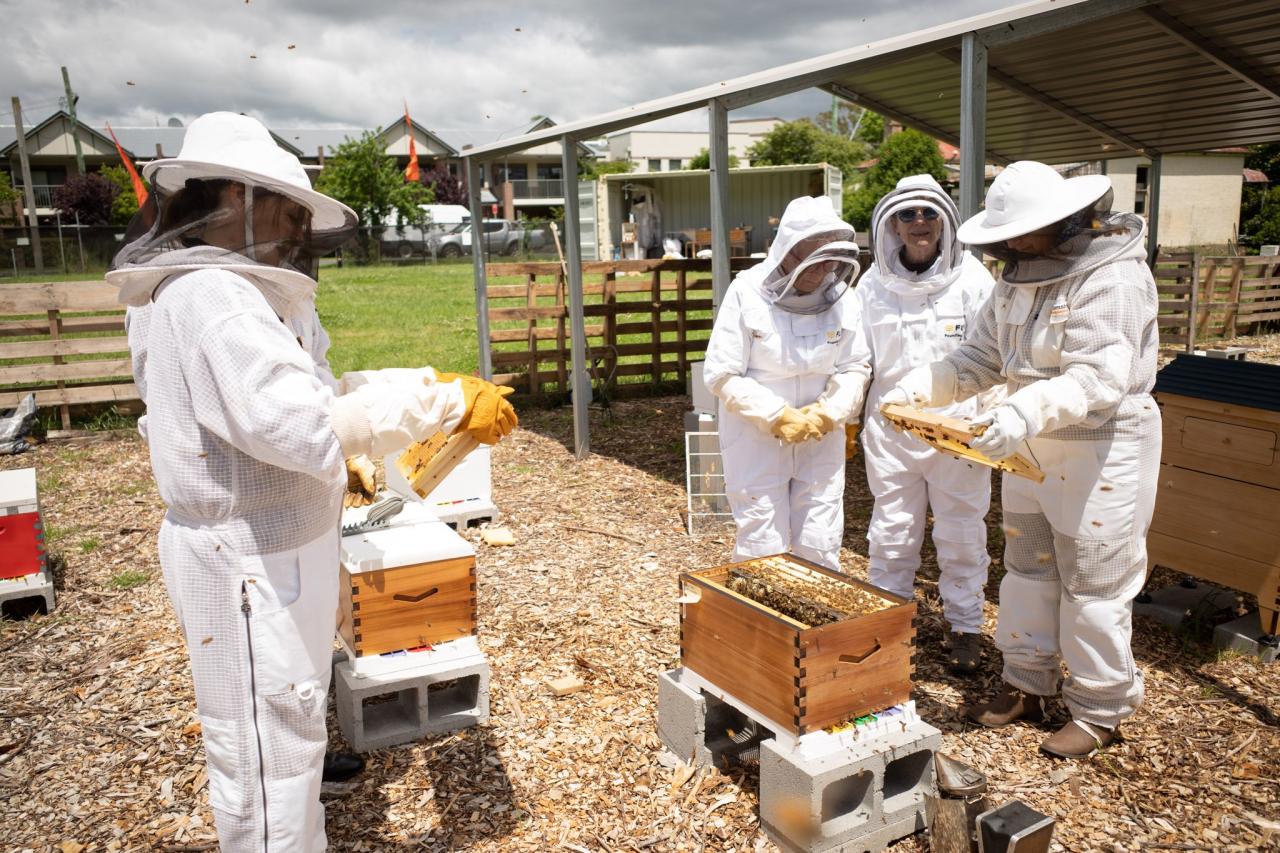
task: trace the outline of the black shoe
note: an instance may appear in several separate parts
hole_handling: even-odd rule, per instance
[[[365,766],[364,760],[356,754],[338,752],[326,752],[323,764],[322,782],[345,782],[362,772]]]

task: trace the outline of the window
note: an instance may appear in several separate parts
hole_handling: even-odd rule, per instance
[[[668,161],[668,169],[671,171],[678,171],[682,169],[682,159],[674,158]]]
[[[650,158],[648,161],[647,171],[652,172],[657,172],[661,171],[661,159],[657,158]]]
[[[510,180],[527,180],[528,176],[528,164],[518,163],[516,164],[507,164],[496,167],[497,175],[497,182],[500,183]]]
[[[1134,213],[1141,215],[1145,215],[1148,190],[1149,172],[1149,166],[1137,166],[1136,171],[1135,198],[1134,203]]]
[[[483,225],[485,233],[495,233],[501,231],[505,224],[505,220],[486,220]]]

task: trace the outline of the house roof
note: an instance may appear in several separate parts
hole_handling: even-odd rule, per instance
[[[62,110],[58,110],[33,126],[24,126],[24,137],[29,140],[36,138],[43,130],[60,121],[70,122],[70,115]],[[75,122],[82,131],[88,133],[100,145],[110,150],[114,150],[114,142],[105,134],[82,122]],[[4,138],[6,143],[0,150],[0,157],[7,157],[13,153],[17,147],[16,125],[9,125],[4,127],[7,132]]]
[[[1157,394],[1165,393],[1272,411],[1280,411],[1280,365],[1223,358],[1217,358],[1181,353],[1157,374],[1154,390]]]
[[[1244,168],[1242,171],[1244,182],[1249,183],[1270,183],[1270,180],[1266,173],[1260,170],[1248,168]]]
[[[1280,139],[1280,51],[1280,5],[1273,0],[1244,0],[1231,4],[1206,4],[1193,0],[1033,0],[1017,6],[724,81],[512,139],[479,146],[465,152],[469,158],[486,159],[541,143],[554,132],[587,138],[704,106],[716,99],[732,110],[815,86],[955,145],[959,143],[962,42],[972,33],[984,48],[987,60],[986,155],[991,163],[1026,158],[1055,163],[1168,152],[1194,151]]]

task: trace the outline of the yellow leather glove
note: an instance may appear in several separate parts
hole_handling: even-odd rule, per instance
[[[450,373],[437,373],[437,381],[447,383],[460,379],[464,395],[465,413],[454,433],[468,432],[482,444],[492,445],[518,427],[518,418],[513,406],[504,398],[515,392],[510,386],[499,386],[477,377]]]
[[[347,471],[347,491],[344,497],[344,507],[363,506],[372,503],[376,495],[376,469],[371,460],[365,455],[350,456],[345,459]]]
[[[851,459],[858,453],[858,438],[860,427],[860,423],[848,423],[845,428],[846,450],[846,461]]]
[[[771,427],[772,434],[787,443],[796,443],[821,436],[818,427],[812,419],[801,411],[788,405],[774,421]]]
[[[812,421],[819,431],[820,436],[825,436],[835,428],[836,423],[827,413],[821,403],[814,403],[805,406],[799,411]]]

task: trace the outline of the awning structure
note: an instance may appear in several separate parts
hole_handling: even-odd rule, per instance
[[[969,216],[980,207],[985,163],[1031,159],[1060,163],[1142,155],[1152,159],[1152,210],[1157,211],[1161,155],[1280,140],[1280,3],[1270,0],[1218,4],[1189,0],[1036,0],[999,11],[785,65],[464,151],[472,187],[477,186],[477,164],[554,139],[569,143],[698,108],[709,109],[714,279],[717,304],[728,285],[727,112],[815,86],[961,148],[961,212]],[[590,392],[584,365],[576,181],[566,180],[566,240],[574,356],[575,444],[580,457],[588,451],[586,407]],[[483,257],[475,255],[482,371],[489,376]],[[565,157],[565,178],[576,173],[576,158]],[[1151,222],[1151,247],[1158,243],[1158,222]]]

